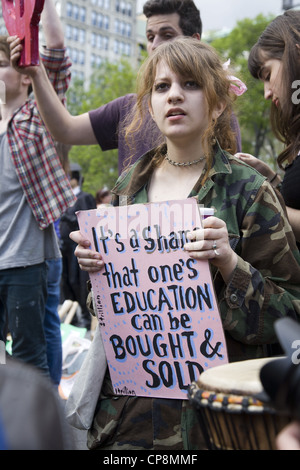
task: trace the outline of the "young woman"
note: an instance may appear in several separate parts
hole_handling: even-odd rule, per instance
[[[147,100],[153,120],[164,135],[164,142],[137,161],[119,179],[113,191],[113,204],[126,203],[142,203],[196,197],[201,205],[215,208],[215,215],[204,220],[203,229],[194,232],[185,248],[193,258],[210,261],[214,284],[224,328],[230,360],[235,361],[268,355],[268,346],[276,342],[273,324],[277,318],[287,315],[298,319],[300,286],[299,254],[291,228],[275,192],[263,176],[233,156],[235,149],[235,139],[230,128],[233,95],[230,82],[218,56],[212,48],[192,38],[181,38],[160,46],[145,63],[140,71],[136,114],[127,133],[128,139],[143,122],[143,103]],[[102,388],[95,416],[89,434],[89,447],[105,449],[201,449],[200,433],[194,411],[186,401],[114,396],[108,374]],[[81,268],[92,272],[101,269],[103,264],[99,254],[86,248],[90,244],[79,232],[70,235],[80,245],[75,249]]]
[[[271,125],[276,137],[285,144],[284,150],[278,157],[279,167],[285,171],[283,181],[267,164],[253,156],[241,153],[237,155],[240,159],[249,164],[265,175],[274,187],[279,187],[287,207],[288,217],[300,248],[300,188],[299,184],[300,172],[300,101],[299,97],[300,57],[300,11],[289,11],[274,19],[268,26],[250,52],[248,64],[250,72],[254,77],[263,81],[265,91],[264,98],[272,101],[271,110]]]

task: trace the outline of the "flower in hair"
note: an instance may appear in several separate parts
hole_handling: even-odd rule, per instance
[[[244,94],[247,90],[247,86],[239,79],[236,77],[232,75],[231,75],[227,77],[229,79],[231,83],[230,85],[230,89],[235,95],[240,96]],[[230,59],[222,65],[224,70],[228,70],[230,63]]]

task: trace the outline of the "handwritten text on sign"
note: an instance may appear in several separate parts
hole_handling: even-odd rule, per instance
[[[208,263],[194,260],[183,250],[187,232],[201,226],[197,202],[193,199],[155,204],[141,204],[119,207],[106,207],[102,209],[78,212],[78,218],[81,232],[89,237],[93,245],[102,255],[106,266],[98,274],[90,275],[109,368],[114,390],[118,394],[172,398],[185,398],[188,386],[203,370],[228,362],[223,330],[217,306]]]
[[[12,36],[17,35],[22,40],[23,48],[19,63],[20,66],[37,65],[39,62],[39,37],[38,39],[40,17],[44,4],[44,0],[1,0],[3,16],[8,33]]]

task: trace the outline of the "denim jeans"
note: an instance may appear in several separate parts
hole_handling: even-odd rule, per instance
[[[62,259],[54,259],[52,260],[47,260],[48,272],[48,277],[47,286],[48,294],[46,304],[46,311],[45,315],[44,326],[47,344],[47,356],[50,375],[52,381],[55,385],[59,385],[62,373],[62,345],[60,323],[58,312],[58,308],[60,300],[60,286],[62,271]]]
[[[49,370],[47,362],[46,341],[44,330],[45,307],[47,292],[47,267],[45,262],[41,264],[25,267],[0,270],[0,339],[6,342],[6,331],[7,327],[6,322],[8,322],[8,329],[12,337],[12,356],[25,362],[33,365],[39,368],[44,374],[49,376]]]

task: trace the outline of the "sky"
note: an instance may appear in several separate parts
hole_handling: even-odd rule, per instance
[[[217,30],[230,29],[235,26],[236,22],[245,18],[255,18],[260,13],[267,15],[269,14],[278,15],[283,13],[282,9],[282,0],[194,0],[196,5],[200,10],[203,26],[203,31]],[[137,12],[141,12],[145,1],[141,0],[137,0]]]

